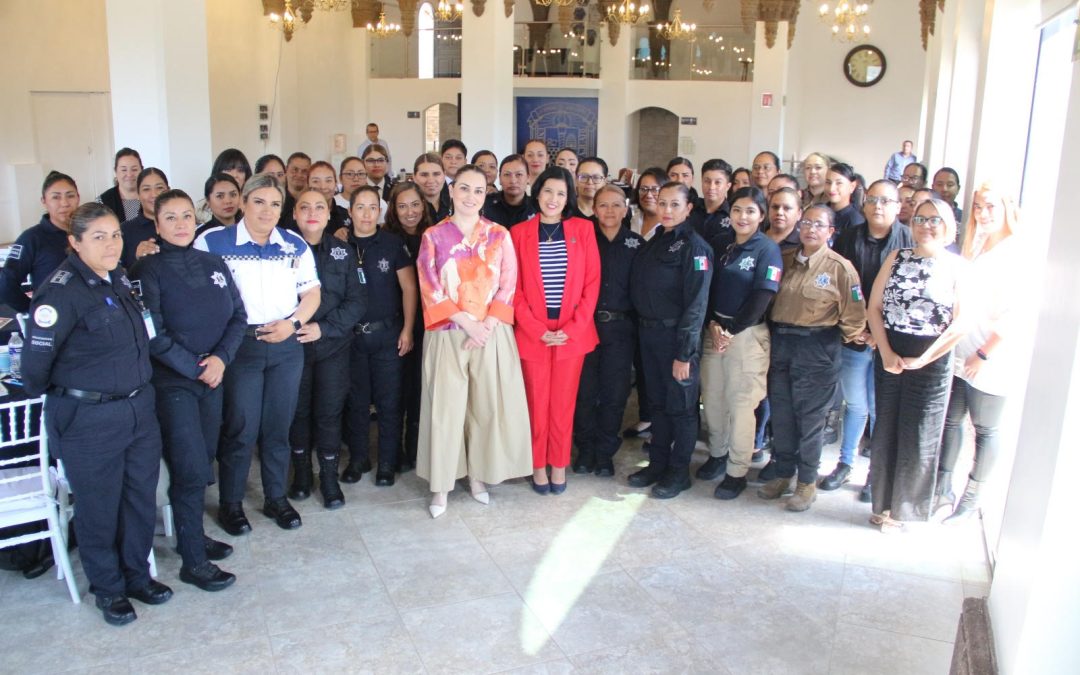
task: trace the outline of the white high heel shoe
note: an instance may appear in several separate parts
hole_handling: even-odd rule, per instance
[[[447,492],[439,492],[434,493],[429,507],[429,512],[434,520],[446,513],[447,507]]]
[[[489,505],[490,499],[487,487],[482,481],[476,480],[469,478],[469,485],[470,493],[474,500],[485,505]]]

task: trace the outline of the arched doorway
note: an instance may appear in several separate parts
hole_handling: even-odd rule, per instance
[[[630,115],[631,160],[635,162],[638,172],[652,166],[664,167],[669,160],[678,155],[678,142],[679,118],[674,112],[658,107],[647,107],[638,110]]]
[[[446,139],[459,138],[461,132],[458,117],[458,108],[455,104],[447,103],[435,103],[424,110],[424,137],[423,142],[425,152],[438,152],[441,145]]]

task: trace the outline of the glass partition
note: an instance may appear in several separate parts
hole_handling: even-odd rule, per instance
[[[745,32],[742,26],[722,25],[698,25],[694,40],[678,39],[666,40],[654,26],[634,26],[629,33],[634,41],[630,79],[659,80],[748,81],[753,80],[754,35]]]

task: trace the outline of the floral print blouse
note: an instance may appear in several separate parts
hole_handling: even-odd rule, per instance
[[[883,293],[883,319],[886,328],[902,334],[925,337],[938,337],[952,324],[956,295],[956,286],[960,268],[961,259],[954,254],[945,251],[936,257],[927,258],[916,255],[913,249],[899,249]]]
[[[449,330],[457,327],[449,318],[463,310],[476,320],[484,320],[489,314],[508,324],[513,324],[513,302],[518,270],[513,246],[508,229],[481,217],[473,230],[471,240],[467,240],[454,222],[448,218],[424,232],[417,258],[417,267],[425,328],[429,330]]]

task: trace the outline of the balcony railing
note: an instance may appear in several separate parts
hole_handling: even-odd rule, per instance
[[[754,36],[745,32],[741,26],[720,25],[706,26],[698,25],[694,41],[682,39],[665,40],[655,27],[645,26],[634,26],[630,32],[634,43],[630,66],[632,79],[657,80],[746,81],[753,80]]]

